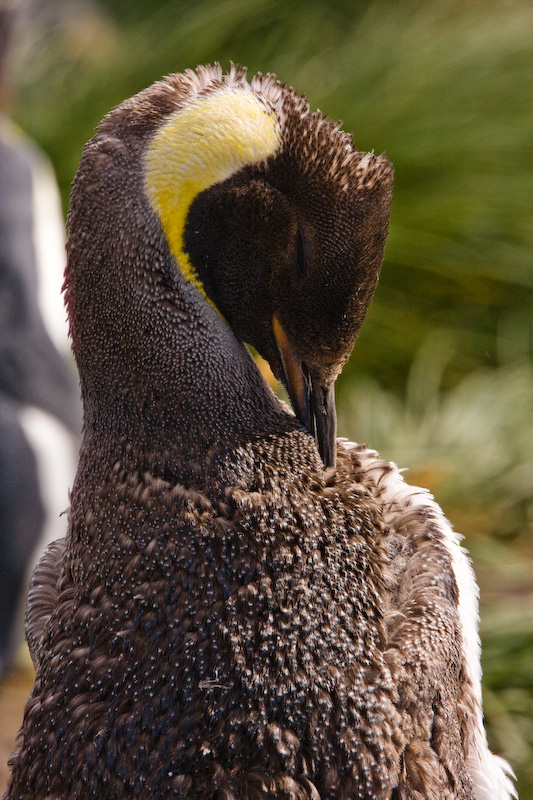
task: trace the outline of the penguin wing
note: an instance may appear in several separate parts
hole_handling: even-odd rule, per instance
[[[61,538],[50,543],[33,572],[30,582],[25,622],[25,635],[34,667],[37,673],[39,668],[42,644],[46,628],[56,605],[59,590],[58,586],[62,561],[65,550],[65,538]]]

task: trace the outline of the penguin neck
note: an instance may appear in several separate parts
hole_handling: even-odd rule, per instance
[[[285,409],[264,381],[246,348],[198,289],[167,261],[164,274],[152,265],[162,264],[155,253],[132,262],[123,258],[119,269],[101,271],[99,285],[100,294],[73,304],[77,310],[83,309],[84,329],[79,331],[76,310],[72,316],[74,348],[80,371],[85,419],[85,437],[98,444],[97,452],[104,442],[112,456],[123,444],[149,468],[147,460],[157,464],[167,460],[179,466],[177,477],[185,477],[192,471],[197,475],[202,472],[206,457],[215,450],[239,445],[253,438],[298,427],[296,421]]]

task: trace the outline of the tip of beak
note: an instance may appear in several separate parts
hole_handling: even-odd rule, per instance
[[[325,387],[321,386],[315,378],[311,376],[311,403],[315,426],[315,436],[320,454],[326,469],[336,466],[337,445],[336,436],[336,410],[335,405],[334,382]]]
[[[334,468],[336,464],[336,415],[334,389],[334,382],[324,386],[296,356],[284,331],[276,316],[273,316],[273,330],[282,363],[286,387],[297,418],[315,439],[325,468]]]

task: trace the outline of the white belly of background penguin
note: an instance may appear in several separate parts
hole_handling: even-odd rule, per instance
[[[470,566],[457,538],[427,492],[406,486],[395,467],[363,447],[336,440],[333,384],[352,348],[377,282],[385,242],[393,171],[386,157],[357,153],[350,138],[272,76],[252,78],[235,69],[225,76],[217,66],[168,77],[113,110],[85,150],[73,188],[69,218],[67,303],[84,404],[84,435],[66,539],[51,547],[34,575],[28,611],[28,637],[38,675],[18,741],[7,800],[85,800],[89,798],[288,799],[422,798],[503,800],[514,795],[506,763],[489,753],[482,724],[476,587]],[[297,416],[282,405],[265,384],[242,342],[255,346],[287,388]]]

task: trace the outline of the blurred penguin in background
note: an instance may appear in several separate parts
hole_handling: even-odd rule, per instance
[[[17,646],[23,639],[23,612],[30,570],[48,542],[65,534],[67,518],[59,516],[68,504],[67,491],[74,475],[81,418],[78,386],[73,366],[67,363],[68,346],[66,317],[61,296],[62,275],[64,266],[64,228],[58,191],[51,168],[42,154],[7,117],[7,57],[13,35],[16,13],[15,4],[0,1],[0,678],[11,665]]]

